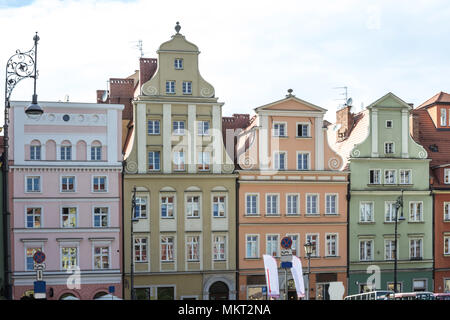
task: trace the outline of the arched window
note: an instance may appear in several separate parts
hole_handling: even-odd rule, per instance
[[[78,300],[80,299],[73,294],[71,293],[64,293],[64,294],[60,296],[59,300]]]
[[[69,161],[72,160],[72,146],[70,142],[66,140],[61,143],[60,152],[60,159],[63,160]]]
[[[102,160],[102,146],[100,142],[98,141],[93,141],[91,145],[91,160],[98,161]]]
[[[40,141],[36,140],[33,140],[30,145],[30,160],[41,160],[41,145]]]
[[[229,289],[227,285],[223,282],[222,281],[218,281],[211,285],[209,289],[209,296],[210,300],[228,300],[229,296]]]
[[[99,298],[108,294],[109,293],[103,292],[99,292],[97,293],[96,293],[93,299],[95,300],[95,299]]]

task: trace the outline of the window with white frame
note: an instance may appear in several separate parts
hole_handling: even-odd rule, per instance
[[[400,184],[411,184],[412,182],[412,170],[408,169],[401,169],[400,171],[399,169],[400,180]]]
[[[396,182],[396,170],[385,170],[385,174],[384,181],[385,184],[395,184]]]
[[[278,195],[268,194],[266,196],[266,214],[269,215],[278,215]]]
[[[175,81],[171,80],[167,81],[166,82],[166,94],[175,94]]]
[[[62,176],[61,179],[61,191],[64,192],[74,192],[75,190],[75,176]]]
[[[247,195],[246,196],[246,215],[258,215],[258,194],[249,194]]]
[[[450,202],[444,202],[444,221],[450,221]]]
[[[310,133],[309,135],[310,129],[308,128],[310,128],[309,124],[297,124],[297,137],[310,137]]]
[[[109,269],[110,267],[110,248],[107,246],[95,246],[94,249],[94,269]]]
[[[188,236],[187,239],[186,244],[187,260],[192,262],[193,261],[199,261],[200,253],[199,236]]]
[[[225,217],[226,215],[226,197],[224,196],[213,196],[213,206],[212,204],[213,212],[213,217]]]
[[[161,240],[160,244],[161,250],[161,261],[164,262],[173,262],[174,260],[174,237],[172,236],[161,236]]]
[[[441,126],[446,126],[447,124],[447,115],[446,110],[445,108],[441,108],[440,122]]]
[[[360,222],[373,222],[374,220],[374,203],[372,202],[360,202]]]
[[[450,169],[444,169],[444,183],[446,184],[450,184]]]
[[[78,248],[76,247],[62,247],[61,250],[61,268],[64,270],[68,270],[70,269],[78,266]]]
[[[143,196],[136,196],[135,203],[135,207],[134,218],[137,219],[144,219],[148,217],[147,210],[148,206],[147,205],[147,197]]]
[[[190,95],[188,94],[192,94],[192,82],[190,81],[183,81],[182,88],[183,90],[183,94]]]
[[[200,216],[200,197],[198,196],[187,196],[186,202],[186,214],[188,218],[199,218]]]
[[[209,171],[210,169],[210,152],[205,151],[203,152],[198,152],[198,170],[201,171]]]
[[[72,147],[73,146],[64,144],[65,145],[61,145],[60,150],[60,159],[63,160],[67,161],[72,160]]]
[[[102,160],[102,146],[96,145],[92,146],[91,147],[91,160],[98,161]]]
[[[27,177],[26,178],[26,191],[29,192],[41,192],[41,185],[40,181],[41,181],[39,176],[29,176]]]
[[[65,228],[76,228],[77,226],[77,208],[75,207],[64,207],[61,209],[61,213],[62,227]]]
[[[413,291],[416,292],[420,292],[427,291],[427,281],[426,279],[422,279],[418,280],[417,279],[413,279]]]
[[[372,184],[380,184],[381,182],[381,170],[379,169],[373,169],[369,170],[369,183]]]
[[[30,160],[41,160],[41,145],[31,145],[30,148]]]
[[[299,235],[297,234],[286,234],[286,236],[290,237],[292,241],[291,250],[292,251],[292,255],[296,256],[300,256],[300,250]]]
[[[286,152],[274,152],[274,169],[277,170],[286,170]]]
[[[385,246],[385,260],[394,260],[396,251],[395,248],[395,239],[386,239],[384,240]]]
[[[309,153],[304,153],[301,152],[297,153],[297,170],[309,170]]]
[[[213,239],[213,260],[216,261],[222,261],[226,260],[226,236],[219,235],[221,236],[214,236]]]
[[[287,136],[286,125],[287,124],[283,123],[274,122],[273,125],[273,130],[272,130],[274,138],[275,137],[285,137]]]
[[[149,171],[159,171],[160,169],[160,152],[158,151],[149,151],[148,154],[148,167]]]
[[[109,208],[107,207],[94,207],[94,227],[100,228],[104,228],[109,226]]]
[[[392,142],[385,142],[385,154],[393,154],[395,152],[394,149],[394,143]]]
[[[247,235],[246,238],[246,258],[258,258],[259,252],[258,254],[258,249],[259,239],[258,235]]]
[[[338,252],[338,234],[327,234],[326,237],[326,256],[337,256]]]
[[[450,255],[450,236],[444,236],[444,255]]]
[[[29,228],[40,228],[41,226],[42,218],[41,214],[42,210],[40,207],[31,207],[26,209],[26,227]]]
[[[181,58],[175,58],[174,61],[174,66],[175,70],[182,70],[183,68],[183,59]]]
[[[106,192],[107,190],[107,177],[105,176],[94,176],[93,179],[93,192]]]
[[[306,214],[319,214],[318,209],[318,195],[316,194],[307,194],[306,197]]]
[[[160,121],[158,120],[148,120],[147,123],[147,129],[148,135],[160,135]]]
[[[173,167],[174,171],[184,171],[185,169],[185,155],[184,151],[174,151],[172,152],[173,156]]]
[[[288,194],[286,197],[287,206],[287,210],[286,214],[289,215],[298,215],[299,213],[299,196],[296,194]]]
[[[369,261],[373,260],[373,240],[361,240],[359,241],[360,247],[360,261]]]
[[[419,222],[423,221],[423,202],[417,201],[411,201],[410,204],[410,218],[409,220],[413,222]]]
[[[33,257],[35,253],[39,251],[42,252],[42,247],[27,247],[26,250],[26,271],[33,271],[35,263]]]
[[[410,259],[413,260],[418,260],[422,259],[422,249],[423,239],[419,238],[412,238],[414,239],[410,239]]]
[[[160,212],[161,214],[161,218],[174,218],[174,196],[161,196],[161,208]]]
[[[326,209],[325,214],[334,215],[338,214],[337,213],[337,195],[335,194],[327,194],[326,197]]]
[[[147,247],[148,243],[147,242],[147,238],[143,237],[138,237],[134,239],[134,261],[137,262],[147,262]]]
[[[209,131],[210,125],[209,121],[198,121],[198,135],[202,136],[206,136],[209,135]]]
[[[396,202],[394,201],[385,201],[385,222],[393,222],[395,221],[396,213]]]
[[[310,242],[312,250],[311,252],[311,256],[314,257],[318,257],[319,255],[319,235],[317,234],[307,234],[306,237],[306,243]]]
[[[278,257],[279,255],[279,236],[277,235],[266,235],[266,254],[270,255],[274,257]]]
[[[185,121],[173,121],[173,134],[176,135],[184,135],[185,133]]]

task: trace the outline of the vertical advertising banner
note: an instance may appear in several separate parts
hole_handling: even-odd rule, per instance
[[[268,297],[279,297],[279,288],[278,273],[278,269],[276,259],[269,255],[263,255],[264,263],[265,273],[267,288],[267,293]]]

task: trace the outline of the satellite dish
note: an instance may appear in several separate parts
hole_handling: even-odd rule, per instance
[[[348,106],[352,106],[353,101],[352,98],[348,98],[346,104]]]
[[[108,90],[105,90],[102,96],[102,101],[105,102],[106,102],[106,101],[108,97]]]

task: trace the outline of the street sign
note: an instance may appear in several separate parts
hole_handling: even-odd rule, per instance
[[[281,240],[281,247],[284,249],[290,249],[292,245],[292,239],[289,237],[283,237]]]
[[[292,262],[281,262],[281,268],[292,268]]]
[[[34,284],[34,295],[35,299],[45,299],[46,297],[46,282],[44,281],[35,281]]]
[[[267,293],[267,288],[268,287],[264,286],[262,288],[262,293],[265,294]]]
[[[45,255],[42,251],[36,251],[34,255],[33,254],[33,259],[36,264],[42,264],[45,260],[46,256]]]
[[[108,288],[108,292],[112,294],[115,292],[115,287],[113,286],[109,286]]]

